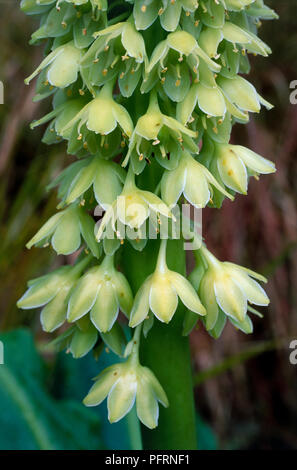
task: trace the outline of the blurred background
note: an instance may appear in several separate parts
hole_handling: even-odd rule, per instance
[[[268,292],[272,302],[262,318],[254,321],[255,333],[247,337],[228,324],[219,340],[213,340],[201,329],[192,333],[191,341],[198,423],[199,448],[207,449],[297,449],[297,366],[290,363],[290,341],[297,338],[297,256],[296,196],[297,144],[297,105],[290,104],[290,82],[297,79],[297,30],[296,5],[293,0],[267,0],[267,4],[280,14],[280,20],[266,22],[261,29],[261,38],[272,46],[273,54],[268,58],[252,57],[253,68],[250,79],[262,95],[276,106],[273,110],[252,118],[248,126],[235,126],[232,139],[275,161],[278,171],[275,175],[262,177],[260,182],[251,180],[248,197],[237,195],[235,204],[225,201],[221,211],[206,209],[203,213],[203,233],[209,247],[219,258],[247,266],[269,277]],[[109,426],[106,419],[105,406],[90,410],[83,407],[80,402],[90,385],[89,381],[103,365],[112,361],[111,354],[104,354],[98,363],[91,357],[75,360],[63,353],[57,355],[44,353],[43,344],[49,339],[41,330],[37,311],[19,311],[14,304],[24,291],[27,280],[45,272],[61,263],[51,250],[25,250],[25,243],[54,211],[57,202],[55,191],[46,192],[46,186],[72,158],[65,154],[64,145],[48,147],[41,143],[43,129],[29,130],[29,123],[49,110],[50,102],[32,103],[34,87],[25,87],[23,81],[41,60],[42,49],[28,46],[30,35],[34,29],[33,19],[20,12],[18,0],[0,0],[1,13],[0,22],[0,79],[4,84],[4,104],[0,106],[0,212],[0,338],[5,344],[5,365],[0,367],[0,449],[95,449],[99,448],[134,449],[139,446],[139,429],[133,413],[120,424]]]

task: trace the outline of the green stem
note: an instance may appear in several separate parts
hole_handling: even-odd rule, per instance
[[[151,368],[166,391],[170,404],[167,409],[160,406],[159,426],[152,431],[142,426],[143,445],[144,449],[158,450],[181,449],[196,449],[195,408],[194,406],[191,361],[188,337],[182,337],[182,326],[185,310],[183,306],[179,306],[172,321],[166,325],[155,319],[154,324],[146,339],[142,336],[140,348],[140,363]],[[160,244],[159,240],[150,240],[142,253],[136,252],[129,244],[125,244],[123,260],[126,275],[135,293],[147,276],[153,272],[156,265]],[[167,256],[167,263],[169,268],[185,275],[185,256],[182,240],[168,241]]]

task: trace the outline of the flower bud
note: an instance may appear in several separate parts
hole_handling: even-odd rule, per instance
[[[129,314],[132,306],[133,299],[130,287],[126,279],[123,274],[115,270],[113,263],[113,257],[106,256],[101,265],[92,268],[84,274],[73,291],[69,300],[67,318],[70,323],[78,320],[90,312],[90,318],[95,327],[101,332],[105,333],[110,331],[117,318],[119,312],[119,308],[127,315]]]
[[[177,29],[180,19],[182,11],[193,12],[198,6],[198,2],[195,0],[189,0],[185,1],[181,0],[169,1],[164,2],[160,0],[155,1],[149,0],[135,0],[133,13],[137,30],[146,30],[157,18],[159,15],[162,28],[168,31],[174,31]]]
[[[65,199],[66,204],[70,204],[80,198],[92,185],[96,201],[104,208],[113,203],[122,191],[123,184],[125,180],[125,172],[121,167],[113,162],[104,160],[99,157],[90,157],[84,161],[84,164],[70,183]]]
[[[67,305],[70,291],[76,282],[85,266],[91,261],[88,256],[74,266],[64,266],[44,276],[31,280],[28,284],[29,288],[17,303],[17,307],[24,309],[43,307],[41,314],[41,323],[44,331],[51,332],[55,330],[64,323],[66,319]]]
[[[262,288],[254,279],[264,282],[267,282],[264,277],[248,269],[229,262],[219,262],[205,247],[201,247],[200,252],[208,267],[201,281],[199,288],[199,292],[202,302],[206,309],[207,313],[205,320],[207,330],[212,330],[215,326],[219,318],[220,309],[236,327],[242,325],[242,329],[248,329],[251,320],[247,318],[248,302],[257,305],[265,306],[269,304],[269,300],[265,292]]]
[[[248,176],[248,172],[253,175],[274,173],[276,171],[275,166],[272,162],[264,158],[245,147],[236,145],[229,145],[220,144],[215,146],[215,156],[217,167],[222,181],[226,186],[235,191],[243,194],[247,194]]]
[[[212,191],[211,184],[226,196],[233,200],[233,197],[221,186],[207,169],[206,167],[198,162],[187,152],[183,152],[177,168],[174,170],[164,172],[161,182],[161,191],[163,200],[170,206],[174,206],[177,202],[182,194],[184,194],[185,198],[193,205],[198,208],[203,208],[207,205],[211,198]]]
[[[127,136],[130,137],[133,130],[133,124],[129,114],[125,108],[114,101],[112,96],[113,82],[108,82],[100,91],[97,96],[84,107],[65,127],[62,132],[68,131],[69,129],[74,128],[76,124],[78,124],[77,133],[79,139],[82,126],[86,125],[87,129],[97,134],[106,135],[110,133],[119,125]]]
[[[156,268],[153,274],[148,277],[137,293],[131,313],[129,325],[135,327],[146,319],[150,309],[161,322],[169,323],[173,316],[178,306],[178,297],[188,309],[200,315],[205,315],[205,310],[199,299],[199,298],[189,281],[180,274],[168,269],[166,262],[166,240],[162,240]]]
[[[157,196],[152,192],[141,190],[135,185],[135,177],[131,166],[129,170],[122,193],[107,210],[100,224],[96,237],[97,240],[101,240],[105,235],[104,230],[110,227],[111,224],[113,230],[116,231],[116,221],[125,225],[133,229],[140,229],[148,218],[151,212],[163,215],[168,218],[172,216],[169,207]]]
[[[163,389],[155,376],[149,368],[139,365],[138,354],[138,345],[134,342],[131,354],[126,362],[113,365],[104,370],[94,379],[95,383],[83,401],[86,406],[98,406],[107,396],[108,418],[111,423],[116,422],[123,418],[131,409],[136,401],[136,409],[138,417],[143,424],[151,429],[157,427],[159,411],[158,402],[160,402],[164,407],[168,407],[168,399]]]
[[[80,247],[82,235],[88,247],[94,256],[98,258],[100,255],[100,248],[93,234],[95,225],[94,221],[87,213],[82,210],[82,207],[75,205],[71,205],[70,207],[56,214],[49,219],[26,245],[29,250],[34,245],[43,246],[51,243],[55,251],[59,254],[67,255],[73,253]]]
[[[73,25],[77,19],[77,12],[74,5],[66,2],[62,2],[60,6],[55,1],[53,6],[52,4],[53,2],[41,2],[43,3],[51,3],[51,9],[45,12],[40,28],[32,34],[30,43],[34,44],[42,39],[49,38],[65,38],[64,42],[68,41],[68,33],[70,32]],[[41,4],[40,0],[37,4]]]
[[[25,80],[25,84],[29,84],[32,79],[45,68],[47,67],[47,79],[52,86],[64,88],[75,82],[77,79],[80,66],[81,50],[76,48],[73,42],[70,42],[55,49],[46,57],[32,75]]]
[[[166,168],[176,166],[182,146],[184,146],[192,152],[198,152],[198,148],[191,138],[196,137],[196,132],[189,129],[173,118],[165,115],[161,112],[158,103],[157,95],[152,93],[150,99],[150,103],[146,114],[139,118],[130,140],[128,152],[122,166],[126,166],[131,156],[133,168],[138,169],[137,173],[140,173],[144,167],[145,163],[144,154],[147,158],[151,153],[154,153],[159,163]],[[140,167],[138,166],[137,161],[140,161]],[[148,141],[152,141],[148,145]]]
[[[220,75],[217,80],[217,82],[224,94],[226,100],[228,100],[234,107],[234,105],[244,112],[260,112],[261,103],[269,109],[271,109],[272,105],[265,101],[257,92],[253,85],[246,80],[242,77],[238,75],[232,78],[226,78]],[[236,116],[235,110],[233,114]],[[230,113],[232,108],[229,108]]]

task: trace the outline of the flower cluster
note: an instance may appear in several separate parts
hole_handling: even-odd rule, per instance
[[[150,218],[155,217],[155,232],[158,236],[162,220],[175,222],[174,207],[184,200],[196,208],[220,207],[225,197],[234,200],[236,193],[247,194],[249,177],[272,173],[276,170],[273,163],[241,145],[230,144],[232,125],[248,123],[250,113],[259,113],[261,106],[272,107],[242,75],[250,72],[249,53],[267,56],[272,51],[256,34],[262,20],[277,18],[276,14],[260,0],[21,0],[21,9],[27,14],[41,17],[40,27],[31,36],[32,45],[46,40],[45,57],[25,83],[37,78],[35,101],[52,98],[52,111],[30,124],[32,128],[47,123],[43,141],[48,144],[66,141],[68,153],[79,158],[58,175],[49,187],[58,187],[58,212],[50,217],[27,244],[27,248],[51,246],[58,254],[79,256],[73,265],[63,266],[31,282],[17,306],[24,309],[41,307],[41,323],[45,332],[52,332],[64,325],[63,332],[53,341],[62,348],[66,347],[77,359],[92,351],[99,355],[103,344],[126,360],[109,367],[100,373],[84,402],[88,406],[98,405],[107,397],[109,418],[112,423],[124,417],[136,402],[137,414],[142,423],[151,429],[158,425],[158,403],[168,407],[167,396],[153,372],[138,361],[142,332],[147,336],[154,322],[170,323],[180,302],[186,307],[184,334],[188,334],[199,319],[215,339],[221,334],[227,319],[239,330],[250,334],[253,328],[249,313],[261,315],[252,305],[268,306],[268,298],[258,281],[267,281],[255,272],[228,262],[220,262],[202,245],[196,253],[197,264],[189,279],[167,267],[167,241],[161,239],[155,268],[133,294],[128,281],[127,263],[122,262],[122,247],[126,237],[134,249],[145,252],[148,238],[146,228]],[[124,334],[119,319],[120,310],[127,317],[131,333]]]

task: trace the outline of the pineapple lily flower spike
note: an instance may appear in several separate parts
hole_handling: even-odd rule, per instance
[[[174,209],[181,209],[184,202],[201,209],[208,205],[218,209],[225,198],[235,199],[236,193],[247,194],[248,178],[275,172],[275,164],[242,145],[230,143],[231,128],[235,123],[246,124],[251,113],[259,113],[263,104],[268,110],[272,107],[245,77],[250,71],[249,53],[269,56],[270,48],[257,35],[262,20],[277,18],[277,14],[260,0],[117,0],[21,0],[21,9],[27,14],[41,17],[41,25],[32,35],[31,44],[47,41],[44,59],[25,83],[37,77],[35,101],[52,99],[52,111],[30,124],[32,128],[49,122],[42,142],[49,144],[64,141],[68,153],[78,157],[49,184],[49,188],[57,187],[58,209],[27,243],[27,247],[52,247],[58,255],[72,255],[75,261],[30,281],[27,290],[17,304],[22,309],[41,308],[41,324],[45,331],[56,335],[54,342],[72,353],[75,359],[92,352],[97,353],[103,343],[122,359],[100,372],[84,401],[86,406],[96,406],[106,398],[110,423],[120,420],[136,405],[136,413],[142,424],[151,430],[157,426],[160,402],[160,428],[156,434],[143,433],[143,448],[168,449],[196,449],[196,435],[188,340],[189,333],[199,321],[214,339],[220,336],[227,320],[237,329],[249,335],[254,330],[250,315],[263,316],[253,306],[268,306],[269,300],[259,282],[267,282],[260,274],[230,262],[220,262],[200,240],[194,251],[196,266],[187,280],[183,239],[174,239],[172,230],[165,238],[161,232],[165,222],[175,226],[179,220]],[[153,217],[153,232],[147,230]]]

